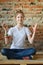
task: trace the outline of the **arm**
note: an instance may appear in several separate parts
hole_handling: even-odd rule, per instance
[[[4,22],[3,21],[1,25],[5,32],[4,36],[5,42],[5,44],[10,43],[10,42],[12,39],[12,37],[10,36],[8,36],[7,32],[8,34],[7,30],[8,32],[8,25]]]
[[[12,36],[8,36],[6,29],[5,31],[5,36],[4,34],[5,44],[6,44],[10,43],[12,40]]]
[[[28,35],[28,40],[30,43],[31,45],[33,43],[36,31],[37,24],[35,24],[35,26],[33,28],[33,32],[32,36],[30,35]]]

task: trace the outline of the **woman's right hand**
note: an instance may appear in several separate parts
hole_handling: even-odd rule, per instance
[[[8,25],[4,22],[1,23],[2,28],[6,31],[8,30]]]

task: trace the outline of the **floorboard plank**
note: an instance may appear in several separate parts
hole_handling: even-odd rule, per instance
[[[40,54],[37,53],[33,58],[33,60],[15,60],[11,59],[13,60],[8,60],[7,57],[2,55],[1,53],[0,55],[0,64],[13,64],[18,65],[22,65],[35,64],[43,64],[43,54],[40,53]]]

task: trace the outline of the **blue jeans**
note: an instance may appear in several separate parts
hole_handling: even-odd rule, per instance
[[[31,55],[33,55],[37,52],[36,51],[34,48],[22,49],[13,49],[3,48],[1,51],[2,55],[8,56],[6,57],[9,59],[22,59],[24,57],[29,56],[31,59]]]

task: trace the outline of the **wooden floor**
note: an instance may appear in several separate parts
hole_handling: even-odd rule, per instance
[[[0,64],[11,64],[18,65],[22,65],[35,64],[43,64],[43,54],[41,53],[39,54],[38,52],[33,58],[32,60],[15,60],[11,59],[13,60],[8,60],[4,55],[3,57],[0,53]]]

